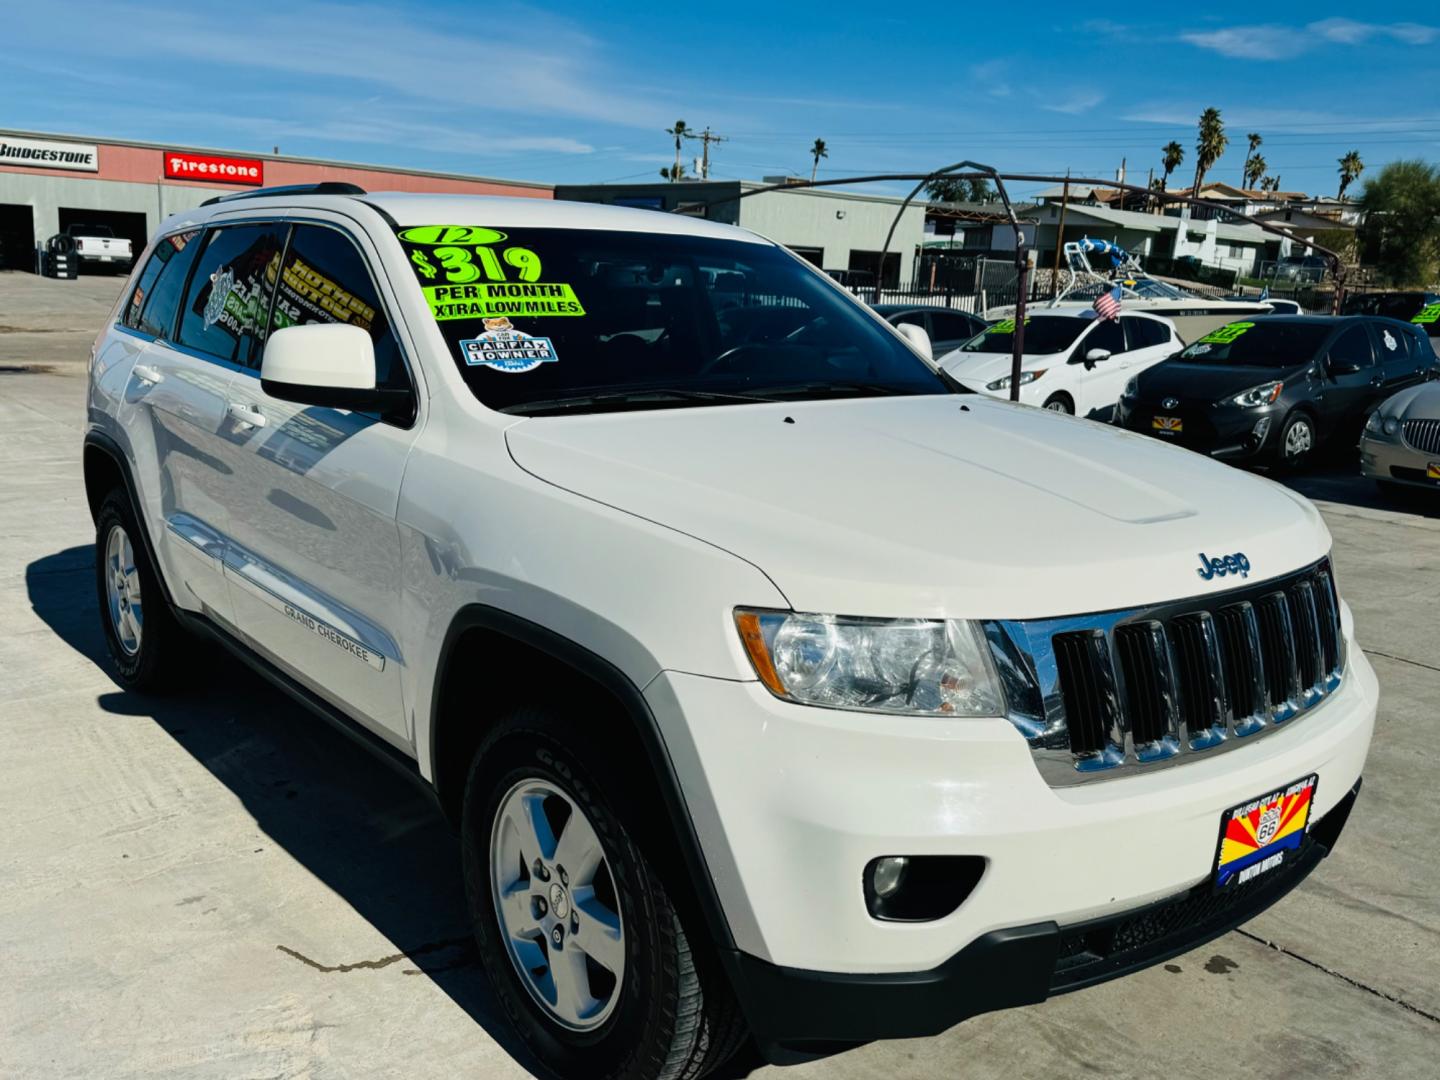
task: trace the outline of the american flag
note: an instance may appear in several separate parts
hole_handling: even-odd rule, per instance
[[[1093,308],[1099,316],[1106,319],[1117,320],[1119,316],[1122,288],[1117,284],[1111,292],[1101,295],[1094,303]]]

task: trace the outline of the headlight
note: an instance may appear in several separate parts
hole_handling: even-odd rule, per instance
[[[1379,433],[1382,428],[1382,419],[1379,412],[1375,411],[1370,414],[1367,419],[1365,425],[1365,431],[1371,433]]]
[[[1399,432],[1401,425],[1400,421],[1397,417],[1391,416],[1383,419],[1383,433],[1389,436],[1394,436]]]
[[[1004,715],[1003,698],[980,628],[965,620],[873,619],[767,611],[736,610],[735,620],[747,653],[761,681],[776,697],[804,704],[882,712],[947,717]]]
[[[1023,386],[1036,380],[1044,374],[1047,369],[1031,370],[1022,372],[1019,379],[1019,385]],[[1004,376],[987,384],[987,390],[996,391],[1009,388],[1011,384],[1011,376]]]
[[[1257,407],[1273,403],[1283,391],[1284,385],[1282,381],[1271,381],[1252,388],[1232,398],[1233,403],[1245,407]]]

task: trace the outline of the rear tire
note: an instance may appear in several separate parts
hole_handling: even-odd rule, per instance
[[[184,675],[191,670],[194,642],[172,614],[151,561],[127,493],[119,487],[106,494],[96,515],[96,586],[102,629],[118,681],[128,690],[143,693],[161,693],[184,684]]]
[[[1069,396],[1063,393],[1057,393],[1051,395],[1044,403],[1043,408],[1046,410],[1071,415],[1075,414],[1075,406]]]
[[[518,1035],[548,1069],[569,1080],[697,1080],[732,1056],[748,1033],[725,977],[703,939],[693,938],[658,870],[638,844],[627,821],[662,812],[660,807],[638,805],[630,796],[636,788],[603,745],[583,737],[559,709],[525,705],[500,721],[481,743],[467,778],[461,827],[464,877],[474,931],[488,979]]]

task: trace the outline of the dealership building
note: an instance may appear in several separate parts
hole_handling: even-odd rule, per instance
[[[287,156],[30,132],[0,130],[0,268],[34,269],[36,247],[71,225],[108,225],[116,236],[129,238],[138,253],[163,219],[225,192],[253,187],[331,181],[353,183],[369,191],[398,191],[519,196],[553,198],[552,185],[411,169],[402,169]]]

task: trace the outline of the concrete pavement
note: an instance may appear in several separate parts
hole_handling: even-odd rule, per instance
[[[109,680],[95,611],[92,536],[79,470],[84,354],[119,285],[117,281],[46,282],[23,274],[0,276],[0,786],[0,1077],[522,1077],[530,1074],[494,1008],[468,939],[454,839],[422,794],[226,658],[216,655],[191,692],[168,700],[136,699]],[[1248,926],[1165,966],[1033,1008],[977,1018],[935,1039],[879,1044],[791,1070],[758,1069],[755,1076],[805,1078],[1317,1076],[1431,1078],[1440,1037],[1440,800],[1435,783],[1435,701],[1440,694],[1440,519],[1424,501],[1391,508],[1340,470],[1295,482],[1320,502],[1334,535],[1338,578],[1382,682],[1382,708],[1364,790],[1339,848],[1298,891]]]

